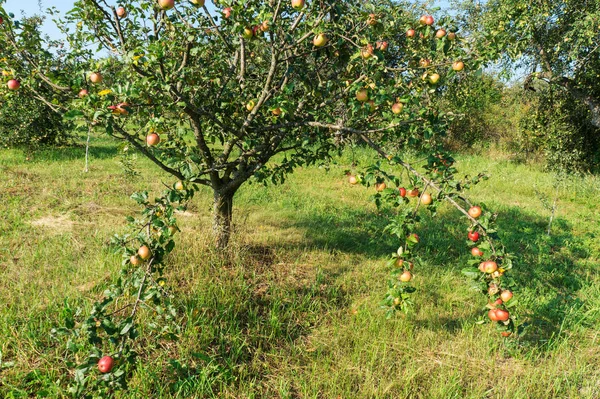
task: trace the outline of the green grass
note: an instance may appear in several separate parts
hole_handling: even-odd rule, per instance
[[[554,178],[535,167],[482,156],[459,156],[458,167],[465,174],[488,170],[493,178],[475,187],[468,196],[498,211],[500,233],[506,246],[520,258],[513,272],[520,283],[518,321],[525,327],[518,340],[501,340],[490,325],[474,325],[486,300],[470,290],[460,271],[470,256],[464,242],[467,225],[457,212],[443,205],[434,220],[423,210],[424,221],[420,228],[424,261],[415,272],[414,312],[387,320],[377,304],[386,290],[386,258],[396,247],[394,240],[381,232],[387,221],[369,200],[372,190],[348,185],[343,174],[352,161],[347,155],[331,166],[330,172],[314,167],[298,170],[283,187],[243,186],[234,203],[236,229],[228,261],[212,250],[210,239],[210,191],[202,189],[179,222],[183,232],[177,236],[177,247],[168,262],[168,278],[180,310],[182,333],[179,341],[147,342],[125,398],[578,398],[600,398],[600,350],[597,324],[600,320],[600,242],[599,178],[574,178],[561,187],[558,214],[550,237],[544,235],[549,215],[533,189],[552,195]],[[86,309],[118,275],[120,260],[106,247],[111,234],[125,231],[125,216],[139,211],[128,197],[137,190],[161,191],[161,180],[170,183],[171,179],[145,160],[135,161],[141,176],[129,180],[116,159],[117,149],[110,143],[95,138],[89,174],[83,172],[83,150],[79,148],[54,149],[28,154],[15,150],[0,152],[0,309],[0,398],[65,397],[71,371],[65,366],[65,343],[51,337],[50,330],[60,324],[64,302]],[[363,163],[375,156],[361,149],[357,155]]]

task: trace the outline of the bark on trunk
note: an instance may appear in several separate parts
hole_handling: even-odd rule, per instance
[[[561,78],[560,85],[567,89],[568,92],[575,98],[583,102],[587,106],[590,111],[591,115],[591,122],[595,127],[600,128],[600,102],[592,96],[588,94],[576,87],[574,83],[570,79],[566,78]]]
[[[234,193],[221,193],[217,191],[214,191],[213,218],[213,231],[215,238],[217,247],[223,249],[227,247],[231,234],[232,210],[233,199]]]

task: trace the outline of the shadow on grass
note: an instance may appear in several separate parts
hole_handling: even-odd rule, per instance
[[[76,145],[61,147],[43,147],[31,152],[31,157],[33,161],[56,162],[79,160],[83,160],[85,157],[85,145],[79,144],[74,144]],[[110,159],[116,157],[119,151],[118,147],[115,145],[100,145],[96,144],[89,147],[89,155],[91,159]]]

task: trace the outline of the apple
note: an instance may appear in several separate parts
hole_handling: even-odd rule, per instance
[[[456,39],[456,34],[453,32],[449,32],[447,36],[448,40],[453,41]]]
[[[230,7],[226,7],[228,8],[223,9],[222,13],[223,13],[224,18],[228,19],[229,17],[230,19],[232,12],[232,8]]]
[[[361,49],[361,55],[364,59],[368,59],[372,57],[373,53],[373,46],[370,44],[368,44],[365,48]]]
[[[442,37],[446,36],[446,31],[443,29],[438,29],[436,32],[435,37],[439,39],[444,38]]]
[[[479,239],[479,233],[476,231],[470,231],[468,234],[468,239],[472,241],[473,242],[477,242]]]
[[[369,14],[368,25],[373,26],[375,26],[377,23],[377,18],[376,14]]]
[[[205,5],[205,0],[191,0],[191,3],[195,5],[196,6],[201,7]]]
[[[498,309],[493,308],[495,309],[490,309],[488,312],[488,317],[493,321],[499,321],[497,314]]]
[[[409,197],[415,197],[419,196],[419,192],[418,188],[414,188],[411,190],[407,192],[409,193],[407,193]]]
[[[4,18],[0,17],[0,24],[3,24],[3,19]]]
[[[246,108],[250,113],[253,110],[256,104],[255,103],[253,100],[251,100],[246,104]]]
[[[370,112],[372,112],[376,109],[376,105],[374,101],[373,100],[369,100],[371,101],[368,101],[369,107]]]
[[[173,235],[179,231],[179,230],[176,225],[172,225],[168,226],[168,229],[171,235]]]
[[[174,188],[179,191],[185,190],[184,189],[184,185],[182,181],[180,180],[176,182]]]
[[[317,35],[316,35],[313,40],[313,43],[315,47],[322,47],[326,45],[328,41],[328,39],[326,35],[322,33],[321,33]]]
[[[498,306],[503,304],[503,300],[500,298],[498,298],[494,303],[495,306]]]
[[[461,61],[457,61],[452,64],[452,69],[455,71],[462,71],[464,68],[464,63]]]
[[[394,298],[393,302],[394,306],[396,306],[400,305],[401,301],[402,300],[398,297],[397,297],[395,298]]]
[[[504,337],[509,337],[512,333],[509,331],[505,331],[500,334]]]
[[[272,110],[272,114],[277,117],[283,114],[281,113],[283,112],[281,108],[278,107]]]
[[[399,280],[403,282],[409,282],[412,278],[412,274],[409,272],[411,271],[405,271],[399,276]]]
[[[411,28],[406,31],[406,36],[409,38],[413,38],[415,36],[416,32],[415,30]]]
[[[472,206],[468,211],[469,216],[476,219],[476,218],[480,217],[482,212],[481,207],[477,206]]]
[[[479,265],[479,267],[478,267],[481,272],[485,273],[485,262],[481,262]]]
[[[409,235],[407,239],[412,242],[417,243],[419,243],[420,239],[418,235],[415,233],[413,233]]]
[[[87,89],[81,89],[78,94],[79,99],[80,98],[83,98],[87,96],[89,93]]]
[[[386,189],[387,186],[385,182],[379,182],[381,183],[376,183],[375,186],[377,192],[381,192]]]
[[[513,295],[513,293],[512,292],[508,290],[505,290],[501,292],[501,299],[505,302],[507,302],[512,299]]]
[[[15,79],[12,79],[7,82],[7,86],[9,90],[18,90],[20,86],[20,82],[19,81]]]
[[[428,193],[424,193],[421,197],[421,203],[425,205],[430,205],[433,201],[433,200],[430,194]]]
[[[399,102],[392,104],[392,112],[395,114],[400,114],[402,111],[404,105],[401,103],[397,103]]]
[[[483,262],[483,268],[486,273],[490,274],[494,272],[498,269],[497,264],[496,262],[492,261],[487,261]]]
[[[429,26],[433,25],[434,21],[434,18],[430,15],[424,15],[420,18],[419,23],[420,21],[421,25],[429,25]]]
[[[143,260],[147,260],[151,255],[151,251],[145,244],[138,249],[138,253],[139,257]]]
[[[101,83],[103,79],[102,75],[98,72],[94,72],[89,76],[89,80],[94,84]]]
[[[262,32],[267,32],[269,29],[269,25],[268,21],[263,21],[259,26],[259,27]]]
[[[158,0],[158,4],[160,9],[165,10],[169,10],[175,7],[175,0]]]
[[[498,321],[507,321],[510,317],[510,315],[508,311],[501,309],[496,309],[495,315]]]
[[[389,43],[386,41],[378,41],[376,44],[376,49],[378,49],[383,52],[387,51],[388,47],[389,47]]]
[[[361,89],[357,91],[356,95],[356,99],[360,102],[365,102],[369,100],[368,91],[365,89]]]
[[[400,258],[397,258],[396,263],[395,261],[395,266],[399,268],[401,268],[403,266],[404,262],[404,260]]]
[[[427,59],[422,59],[419,61],[419,65],[423,68],[427,68],[431,63],[431,61]]]
[[[156,133],[151,133],[146,137],[146,141],[148,146],[154,146],[160,143],[160,136]]]
[[[123,7],[121,6],[116,9],[116,13],[119,18],[123,18],[126,17],[127,13],[126,9]]]
[[[98,362],[98,368],[101,373],[109,373],[112,369],[114,366],[114,361],[112,357],[108,356],[103,356]]]
[[[405,197],[407,193],[407,191],[404,187],[400,187],[399,190],[399,194],[401,197]]]
[[[297,10],[298,10],[302,9],[305,5],[305,0],[292,0],[291,3],[292,7]]]
[[[129,107],[129,104],[127,103],[121,103],[117,105],[115,111],[119,114],[124,115],[128,115],[129,112],[127,108]]]
[[[440,78],[440,75],[436,73],[434,73],[428,76],[429,83],[430,82],[432,84],[437,84]]]
[[[132,255],[130,258],[130,263],[135,266],[140,264],[141,262],[139,258],[135,255]]]
[[[354,175],[350,175],[348,178],[349,183],[352,185],[354,185],[358,183],[358,179]]]
[[[248,40],[253,38],[254,36],[254,31],[252,28],[246,27],[243,32],[242,35],[243,38]]]
[[[471,254],[476,257],[478,257],[483,256],[484,252],[477,247],[473,247],[471,250]]]

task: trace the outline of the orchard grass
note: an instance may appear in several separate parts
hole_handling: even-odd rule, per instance
[[[352,156],[349,152],[328,167],[301,168],[281,186],[244,185],[236,195],[234,221],[236,228],[227,258],[213,250],[210,233],[212,192],[202,188],[185,214],[180,215],[176,249],[168,261],[168,279],[180,310],[182,334],[178,341],[141,341],[140,359],[128,391],[118,395],[126,398],[600,398],[600,356],[598,326],[600,319],[600,223],[600,178],[573,178],[559,187],[558,209],[550,237],[545,234],[549,215],[535,191],[553,197],[555,179],[535,165],[518,165],[500,157],[458,156],[460,173],[493,172],[491,178],[469,191],[469,197],[499,212],[499,232],[508,249],[525,257],[513,272],[519,281],[517,322],[525,326],[518,340],[501,338],[490,324],[474,325],[485,313],[482,295],[471,291],[460,271],[471,255],[466,245],[467,224],[454,209],[441,205],[439,217],[432,218],[422,209],[423,221],[418,233],[425,248],[423,263],[414,268],[414,312],[387,320],[377,304],[386,290],[386,258],[395,249],[394,240],[381,232],[387,221],[369,198],[376,190],[348,184],[344,171],[351,168]],[[88,307],[119,274],[120,260],[106,245],[113,234],[125,232],[125,216],[139,211],[129,196],[135,191],[148,189],[157,194],[174,181],[143,157],[133,162],[140,175],[128,178],[118,161],[119,149],[110,141],[94,137],[89,173],[84,173],[82,148],[49,149],[29,154],[14,149],[0,152],[0,293],[0,398],[66,397],[72,371],[67,362],[66,343],[51,336],[51,328],[61,325],[64,307]],[[364,149],[355,149],[355,158],[365,163],[376,155]]]

